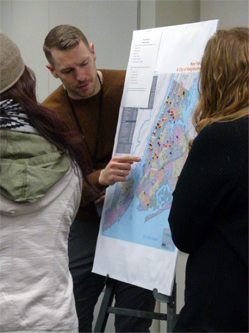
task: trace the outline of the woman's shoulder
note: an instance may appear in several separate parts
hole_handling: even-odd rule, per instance
[[[213,122],[207,125],[203,128],[199,134],[196,139],[202,140],[205,139],[211,140],[213,142],[217,142],[215,143],[221,142],[224,140],[228,141],[243,138],[243,141],[247,136],[248,138],[248,116],[245,116],[231,121],[217,122]]]
[[[200,132],[194,140],[192,147],[189,154],[199,157],[205,150],[205,156],[213,159],[216,155],[218,159],[225,154],[234,154],[236,155],[239,150],[241,153],[241,158],[247,154],[248,150],[248,115],[232,121],[222,122],[214,122],[205,126]]]

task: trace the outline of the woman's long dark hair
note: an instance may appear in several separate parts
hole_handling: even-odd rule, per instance
[[[43,106],[37,102],[36,93],[36,80],[35,75],[31,69],[26,66],[23,74],[17,82],[12,87],[2,94],[0,96],[0,100],[11,99],[16,102],[17,102],[23,107],[33,126],[39,133],[51,143],[55,145],[62,153],[69,157],[75,170],[77,165],[79,166],[82,172],[83,178],[93,191],[96,190],[91,186],[86,177],[90,170],[90,166],[86,164],[87,158],[85,159],[85,154],[88,154],[81,138],[72,131],[71,132],[66,124],[57,113]]]

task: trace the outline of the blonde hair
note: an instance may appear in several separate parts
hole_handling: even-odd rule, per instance
[[[207,43],[201,63],[201,69],[199,81],[199,101],[193,116],[193,123],[196,130],[197,134],[207,125],[212,122],[232,121],[248,114],[249,97],[248,95],[249,73],[249,28],[243,27],[236,27],[224,30],[218,30],[214,35]],[[191,140],[189,144],[190,148],[194,140]]]

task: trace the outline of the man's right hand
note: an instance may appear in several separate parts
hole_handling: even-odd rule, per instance
[[[115,184],[117,182],[125,182],[128,175],[131,169],[131,165],[132,163],[141,161],[141,158],[137,156],[133,155],[124,155],[120,156],[114,156],[107,165],[105,169],[101,170],[99,178],[99,183],[102,185],[106,186]]]

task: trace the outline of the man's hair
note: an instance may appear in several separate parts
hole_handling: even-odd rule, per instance
[[[59,50],[67,50],[72,48],[77,45],[82,41],[87,47],[89,50],[89,43],[85,35],[77,28],[73,26],[69,25],[59,25],[52,29],[48,34],[45,39],[43,47],[43,50],[47,59],[50,64],[54,67],[54,64],[51,52],[51,48],[55,48]]]
[[[248,91],[249,69],[249,28],[245,27],[236,27],[224,30],[218,30],[208,42],[205,49],[201,64],[201,68],[199,82],[200,99],[193,117],[193,122],[197,132],[198,133],[208,124],[214,121],[228,121],[237,119],[248,114]]]

